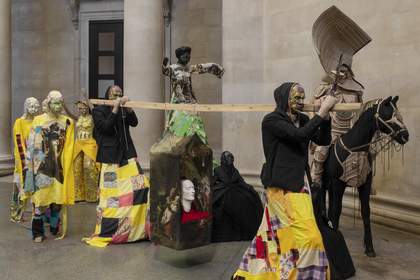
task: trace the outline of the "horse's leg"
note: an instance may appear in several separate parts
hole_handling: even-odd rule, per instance
[[[342,201],[346,184],[341,181],[335,178],[330,178],[329,185],[329,205],[328,214],[329,218],[333,224],[334,228],[338,229],[339,227],[339,220],[341,215],[342,207]]]
[[[366,183],[359,187],[358,192],[359,190],[359,197],[361,205],[361,213],[363,221],[364,229],[364,238],[365,254],[370,257],[376,257],[376,254],[373,245],[371,228],[370,217],[370,207],[369,202],[372,183],[372,174],[370,174],[367,179]]]

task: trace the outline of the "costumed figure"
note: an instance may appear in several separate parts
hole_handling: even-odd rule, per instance
[[[104,98],[115,101],[113,107],[103,105],[93,108],[94,134],[98,147],[96,161],[101,163],[99,201],[97,208],[97,220],[94,234],[90,237],[82,239],[91,246],[104,247],[111,243],[123,243],[137,241],[148,237],[148,212],[149,180],[143,173],[137,159],[137,154],[128,128],[138,126],[138,120],[134,111],[130,108],[121,108],[129,99],[123,95],[120,87],[115,85],[108,87]]]
[[[100,163],[96,163],[97,149],[97,145],[93,135],[94,124],[91,112],[91,105],[88,100],[82,99],[76,103],[79,113],[76,123],[76,138],[73,158],[74,162],[75,190],[75,201],[97,202],[98,200],[99,179],[100,171]]]
[[[352,60],[354,55],[371,41],[371,38],[354,22],[337,8],[332,6],[321,14],[313,25],[312,34],[313,40],[321,63],[326,73],[321,84],[316,90],[314,94],[314,104],[319,105],[325,97],[332,94],[339,99],[339,103],[363,103],[362,99],[364,86],[356,80],[352,68]],[[351,128],[357,118],[356,112],[331,112],[331,125],[332,143],[334,143]],[[328,155],[329,146],[315,146],[313,161],[311,170],[312,178],[315,183],[321,184],[322,176],[324,168],[324,163]]]
[[[247,184],[234,166],[234,156],[228,151],[224,151],[221,156],[221,166],[214,169],[213,204],[213,219],[212,242],[221,242],[247,240],[251,240],[255,235],[261,222],[263,211],[263,206],[259,196],[252,186]]]
[[[329,112],[337,101],[334,97],[330,96],[325,99],[321,105],[319,112],[311,119],[299,112],[303,109],[304,90],[298,83],[284,83],[273,93],[277,106],[275,111],[265,116],[262,123],[262,131],[263,145],[266,162],[261,173],[262,182],[266,189],[266,205],[260,227],[250,246],[245,253],[238,269],[232,279],[239,280],[250,279],[254,280],[263,279],[328,279],[328,262],[323,245],[322,238],[315,221],[309,187],[305,177],[305,172],[308,162],[308,145],[311,140],[320,145],[328,145],[331,139],[329,116]]]
[[[63,207],[63,217],[61,235],[61,239],[65,235],[67,227],[67,216],[66,205],[74,204],[74,183],[72,159],[74,144],[74,124],[72,119],[62,114],[63,108],[63,95],[58,91],[50,91],[46,100],[46,104],[48,107],[48,112],[34,118],[31,127],[27,145],[26,160],[26,174],[24,188],[26,195],[30,196],[33,206],[32,231],[32,235],[35,242],[40,242],[45,238],[44,229],[44,222],[46,209],[50,212],[49,222],[50,226],[50,232],[54,235],[58,235],[60,223],[60,211]]]
[[[25,180],[25,176],[24,172],[25,168],[25,155],[27,148],[27,141],[32,123],[35,117],[39,114],[40,108],[39,102],[36,98],[30,97],[25,100],[24,105],[24,114],[15,121],[13,129],[14,151],[15,165],[13,181],[13,188],[10,208],[11,222],[22,222],[27,200],[25,196],[23,187]]]
[[[198,102],[193,92],[191,76],[194,73],[202,74],[205,73],[209,73],[221,78],[224,73],[223,67],[215,63],[207,63],[191,65],[188,65],[191,54],[191,47],[180,47],[175,50],[176,56],[178,60],[177,64],[168,65],[169,60],[166,57],[163,61],[162,68],[162,73],[170,78],[171,88],[171,103],[179,103],[194,104]],[[207,144],[207,137],[204,128],[203,120],[196,114],[183,111],[172,111],[169,115],[166,128],[171,133],[179,137],[190,136],[197,134],[204,143]]]

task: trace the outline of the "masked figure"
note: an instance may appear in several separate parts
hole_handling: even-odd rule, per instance
[[[188,65],[191,54],[191,47],[181,47],[175,50],[178,61],[176,64],[168,65],[168,60],[166,57],[163,62],[162,69],[162,73],[170,78],[171,88],[171,103],[182,103],[193,104],[197,103],[197,99],[193,92],[191,77],[193,73],[203,74],[204,73],[209,73],[221,78],[224,73],[224,68],[215,63],[207,63],[191,65]],[[182,111],[172,111],[168,118],[167,129],[171,133],[181,137],[196,134],[200,137],[203,143],[207,143],[207,137],[204,128],[203,120],[196,114],[189,113]]]
[[[266,205],[259,229],[250,246],[245,253],[237,271],[233,276],[233,280],[262,279],[328,279],[328,262],[321,236],[315,221],[309,188],[304,176],[308,158],[308,147],[310,140],[325,146],[330,142],[330,122],[326,120],[331,109],[337,101],[334,97],[329,96],[322,104],[317,115],[310,120],[307,116],[299,112],[303,105],[304,93],[303,89],[298,83],[284,83],[274,91],[274,95],[277,105],[275,111],[265,116],[262,123],[262,131],[263,145],[266,162],[263,168],[262,181],[266,189]]]
[[[261,200],[258,194],[252,186],[247,184],[234,166],[234,157],[230,152],[226,151],[221,154],[221,166],[215,168],[214,173],[213,202],[213,221],[212,242],[221,242],[247,240],[251,240],[255,236],[261,221],[263,212],[263,208]]]
[[[83,240],[91,246],[104,247],[111,243],[126,243],[148,238],[149,221],[148,217],[149,211],[149,180],[143,173],[137,159],[137,155],[129,129],[138,125],[138,120],[134,111],[130,108],[122,107],[128,100],[123,94],[119,86],[109,86],[104,97],[115,102],[113,107],[103,105],[93,108],[94,136],[98,145],[98,151],[95,160],[101,164],[99,184],[100,191],[99,203],[96,209],[97,220],[94,234]]]
[[[73,158],[74,162],[75,186],[75,200],[78,201],[97,202],[98,198],[99,178],[100,172],[100,164],[96,163],[97,149],[97,145],[95,140],[93,137],[93,131],[94,125],[92,116],[90,113],[90,104],[85,100],[76,102],[79,112],[79,116],[76,123],[76,139]]]
[[[50,91],[46,100],[46,104],[48,107],[48,112],[36,117],[33,121],[31,127],[26,155],[26,175],[24,189],[25,193],[30,196],[33,204],[32,234],[35,242],[40,242],[45,238],[43,222],[45,218],[45,213],[48,208],[50,212],[50,230],[53,235],[57,235],[59,231],[60,220],[59,215],[62,205],[74,204],[74,183],[72,159],[74,144],[74,125],[72,119],[62,114],[63,106],[63,98],[60,92],[56,91]],[[62,234],[64,237],[66,226],[64,219]]]
[[[326,73],[321,84],[317,89],[314,95],[315,99],[314,104],[319,104],[329,95],[333,95],[338,98],[340,103],[362,103],[362,97],[364,88],[362,84],[357,81],[351,67],[353,57],[357,52],[372,40],[361,28],[337,8],[333,6],[319,16],[313,26],[312,34],[314,43],[322,65]],[[339,137],[347,132],[351,127],[355,120],[356,116],[354,112],[331,112],[332,136],[332,143],[335,143]],[[324,168],[323,165],[328,155],[329,146],[315,146],[314,159],[311,171],[313,182],[321,183],[322,176]]]
[[[30,128],[34,119],[39,113],[40,109],[40,105],[38,100],[32,97],[25,99],[24,106],[24,114],[15,121],[13,130],[14,148],[15,165],[12,196],[10,208],[11,220],[13,222],[19,222],[23,221],[23,215],[25,208],[27,199],[23,188],[25,180],[25,155],[27,148],[27,142],[30,131]]]

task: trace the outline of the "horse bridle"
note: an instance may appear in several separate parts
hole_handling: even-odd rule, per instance
[[[345,150],[350,154],[351,154],[357,150],[367,147],[374,143],[378,142],[387,137],[390,137],[390,140],[386,143],[392,142],[392,136],[397,135],[403,131],[407,131],[406,127],[402,121],[402,117],[397,107],[391,102],[390,103],[394,110],[392,116],[389,120],[383,120],[379,114],[380,108],[384,100],[385,99],[380,99],[376,102],[377,106],[376,111],[374,116],[375,118],[377,128],[379,131],[379,123],[382,123],[389,131],[389,133],[384,132],[380,131],[386,135],[382,137],[378,137],[374,140],[369,142],[369,143],[354,147],[350,148],[347,147],[342,140],[342,136],[338,140],[338,144]],[[339,158],[336,149],[336,145],[334,145],[334,149],[335,155],[339,163],[343,166],[343,164]],[[398,125],[401,129],[396,130],[389,124],[394,124]]]
[[[380,115],[379,113],[381,105],[384,100],[382,99],[381,98],[378,104],[376,112],[374,116],[376,120],[376,124],[378,129],[379,129],[379,122],[383,124],[390,131],[389,133],[383,132],[382,133],[386,134],[386,135],[391,137],[395,135],[397,135],[403,131],[407,131],[406,127],[402,121],[402,117],[397,107],[391,102],[390,103],[392,107],[394,110],[392,116],[389,120],[383,120]],[[389,124],[396,124],[399,128],[400,129],[396,130]]]

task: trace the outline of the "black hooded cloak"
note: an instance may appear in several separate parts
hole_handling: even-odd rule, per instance
[[[215,168],[214,173],[213,202],[213,219],[212,242],[220,242],[250,240],[255,236],[260,225],[263,214],[263,206],[259,196],[252,186],[247,184],[234,166],[225,164],[224,159],[225,153],[223,153],[221,159],[221,166]]]
[[[276,107],[275,111],[266,115],[263,120],[262,125],[262,131],[263,145],[266,163],[263,167],[261,175],[262,182],[265,187],[274,187],[293,192],[300,192],[304,184],[304,177],[308,159],[308,147],[310,140],[319,145],[329,145],[331,140],[331,128],[330,121],[323,120],[319,115],[315,115],[311,120],[304,114],[298,113],[297,117],[298,123],[298,127],[294,125],[287,113],[289,108],[289,99],[290,91],[295,83],[288,82],[283,84],[274,91],[274,96],[276,103]]]

